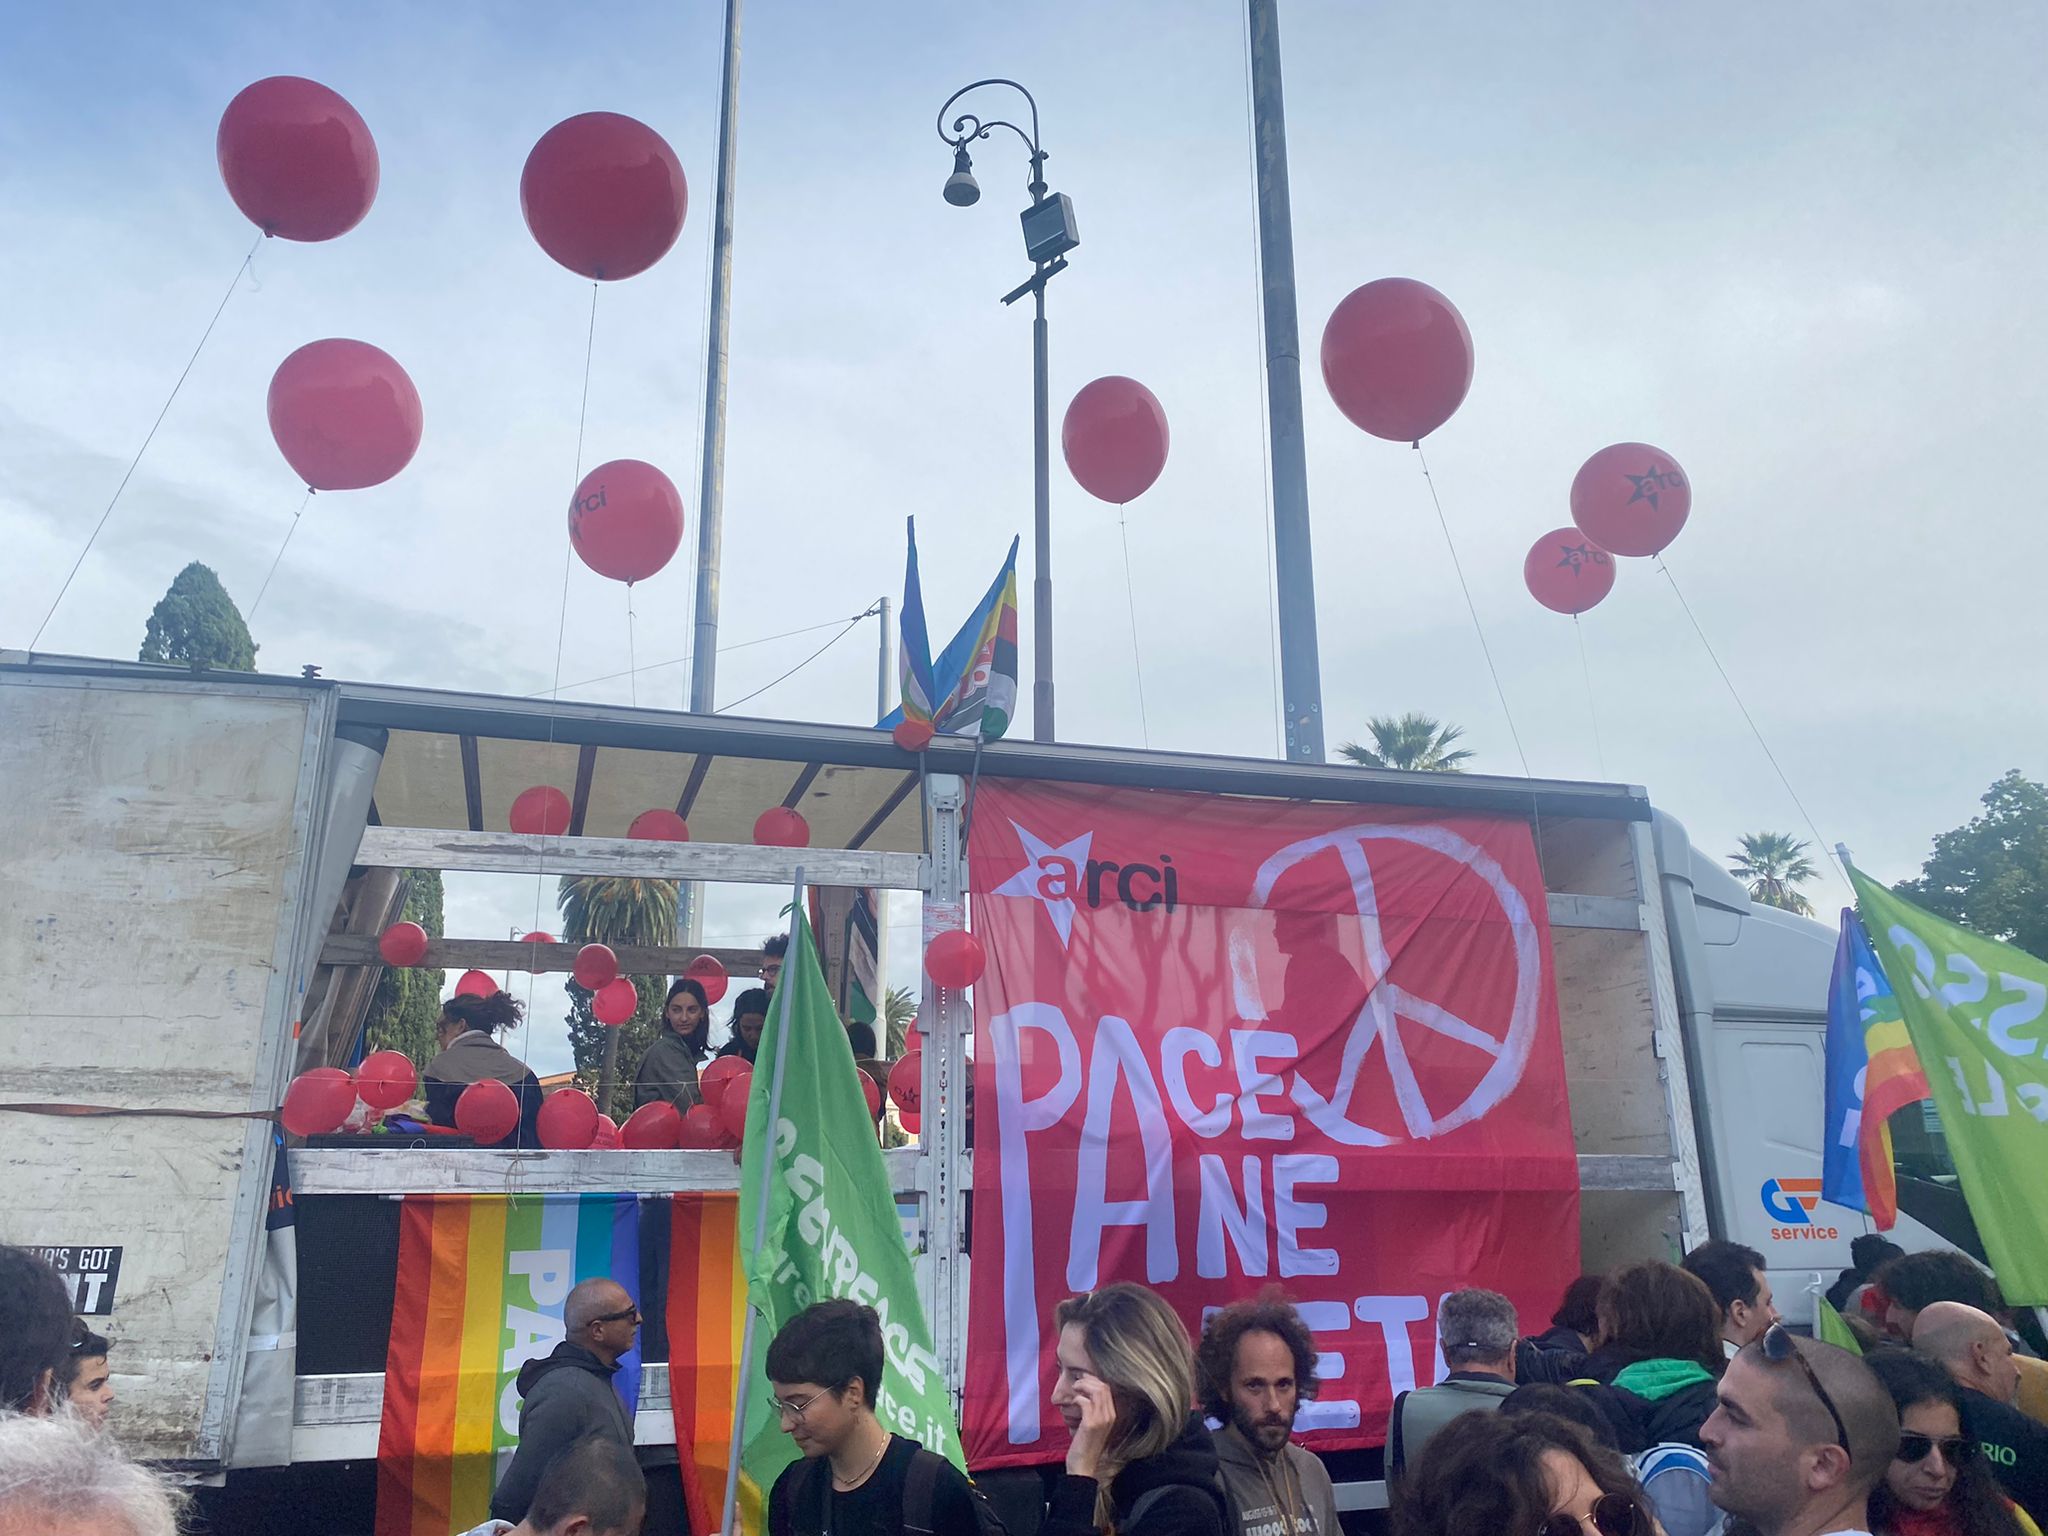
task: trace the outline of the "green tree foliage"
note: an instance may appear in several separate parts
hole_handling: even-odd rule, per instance
[[[677,887],[675,881],[604,877],[563,877],[557,890],[565,943],[582,944],[596,942],[614,946],[672,946],[677,940]],[[633,978],[641,1001],[632,1018],[614,1030],[599,1023],[590,1011],[590,993],[571,981],[567,989],[572,1003],[567,1025],[580,1081],[591,1088],[601,1110],[622,1121],[631,1108],[631,1085],[641,1057],[654,1038],[668,978]]]
[[[439,969],[386,967],[374,992],[365,1022],[366,1050],[395,1049],[403,1052],[419,1067],[424,1067],[436,1053],[435,1025],[439,1015],[444,972]],[[399,919],[417,922],[433,939],[443,937],[443,877],[439,870],[406,871],[408,888]]]
[[[1421,713],[1410,712],[1398,717],[1371,717],[1367,729],[1373,740],[1371,747],[1353,741],[1340,746],[1340,756],[1348,762],[1366,767],[1445,772],[1463,772],[1463,765],[1476,755],[1471,750],[1454,746],[1464,733],[1461,726],[1445,725]]]
[[[2013,944],[2039,958],[2048,959],[2048,787],[2014,770],[2009,771],[1981,797],[1985,811],[1961,827],[1938,835],[1920,877],[1897,884],[1895,893],[1977,932]]]
[[[884,1047],[885,1059],[893,1061],[903,1054],[907,1027],[917,1013],[918,1001],[907,988],[892,988],[887,990],[884,1007],[884,1020],[885,1028]]]
[[[1819,871],[1806,855],[1811,844],[1780,832],[1762,832],[1740,836],[1741,850],[1729,856],[1731,873],[1748,884],[1749,894],[1754,901],[1803,915],[1813,915],[1812,903],[1795,888],[1815,878]]]
[[[211,568],[196,561],[184,567],[150,615],[139,655],[141,661],[185,664],[197,668],[254,671],[257,647],[240,613]]]

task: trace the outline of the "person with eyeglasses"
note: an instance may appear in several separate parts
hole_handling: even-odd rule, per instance
[[[1715,1410],[1699,1432],[1711,1471],[1710,1496],[1715,1504],[1756,1529],[1758,1536],[1871,1536],[1869,1501],[1899,1452],[1899,1415],[1885,1386],[1862,1359],[1830,1344],[1796,1337],[1778,1323],[1740,1352],[1719,1380]]]
[[[1654,1536],[1655,1522],[1619,1455],[1580,1424],[1548,1412],[1470,1412],[1452,1421],[1433,1437],[1428,1457],[1413,1466],[1393,1494],[1392,1536]]]
[[[490,1502],[491,1517],[515,1525],[526,1518],[545,1469],[562,1451],[591,1434],[610,1439],[630,1454],[634,1446],[634,1426],[613,1383],[621,1358],[633,1348],[642,1315],[626,1288],[607,1278],[593,1278],[576,1284],[564,1301],[564,1339],[546,1356],[527,1361],[515,1380],[520,1395],[519,1442]]]
[[[1879,1536],[2039,1536],[2038,1527],[2003,1496],[1975,1440],[1964,1433],[1959,1388],[1940,1363],[1905,1349],[1881,1349],[1867,1357],[1869,1366],[1888,1390],[1901,1419],[1900,1448],[1871,1501],[1872,1530]]]
[[[2048,1430],[2014,1406],[2020,1390],[2020,1366],[2008,1335],[1995,1317],[1977,1308],[1950,1301],[1937,1301],[1918,1311],[1913,1324],[1913,1348],[1937,1360],[1957,1384],[1963,1431],[1984,1447],[1995,1478],[2037,1524],[2048,1524]]]

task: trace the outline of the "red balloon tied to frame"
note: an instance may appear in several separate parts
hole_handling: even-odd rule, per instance
[[[415,967],[424,959],[429,943],[429,937],[422,926],[414,922],[406,921],[392,924],[380,935],[378,943],[379,954],[387,965],[399,968]]]
[[[545,132],[529,153],[520,180],[520,203],[528,228],[546,254],[575,273],[596,280],[618,281],[648,269],[666,254],[680,234],[687,213],[687,183],[678,157],[658,132],[631,117],[609,112],[590,112],[566,119]]]
[[[554,786],[541,785],[528,788],[515,797],[508,811],[509,828],[516,833],[560,835],[568,831],[572,818],[572,804],[567,794]]]
[[[916,753],[924,751],[929,745],[935,734],[932,726],[928,721],[906,718],[892,728],[892,739],[899,748],[907,752]]]
[[[235,96],[222,115],[216,138],[217,161],[226,189],[240,211],[268,235],[306,243],[332,239],[352,229],[370,210],[380,183],[380,162],[374,139],[361,116],[342,96],[320,83],[297,76],[274,76],[251,83]]]
[[[632,1113],[620,1129],[622,1144],[630,1150],[675,1149],[681,1144],[682,1117],[672,1103],[657,1100],[642,1106]]]
[[[1609,594],[1617,577],[1613,557],[1575,527],[1569,526],[1550,531],[1535,541],[1524,561],[1524,580],[1532,596],[1545,607],[1559,613],[1575,615],[1590,610]]]
[[[887,1080],[889,1097],[901,1113],[916,1114],[921,1110],[921,1050],[911,1050],[891,1065]]]
[[[957,989],[972,986],[982,975],[986,965],[985,949],[977,938],[965,930],[952,930],[936,935],[927,947],[925,955],[925,970],[932,980],[940,986]]]
[[[535,930],[521,936],[520,942],[527,945],[552,944],[556,942],[554,936],[544,931]],[[526,968],[529,974],[541,974],[545,967],[541,965],[536,954],[529,950],[529,962]]]
[[[503,1141],[515,1131],[520,1121],[520,1103],[511,1088],[501,1081],[487,1079],[473,1083],[463,1090],[455,1105],[456,1129],[481,1145],[493,1145]]]
[[[637,815],[628,828],[628,839],[685,842],[690,840],[689,828],[684,818],[674,811],[666,809],[651,809]]]
[[[720,1002],[729,989],[729,977],[723,965],[712,956],[700,955],[691,961],[684,971],[684,976],[696,982],[703,992],[707,1005]]]
[[[720,1056],[714,1058],[699,1071],[699,1085],[702,1101],[716,1110],[721,1107],[726,1088],[735,1077],[751,1070],[743,1059],[737,1056]]]
[[[801,848],[809,846],[811,831],[807,819],[799,812],[785,806],[777,806],[763,813],[757,820],[753,829],[754,840],[757,845]]]
[[[467,970],[459,978],[454,989],[454,996],[466,996],[489,997],[495,995],[500,989],[495,977],[488,973],[477,970]]]
[[[593,1015],[601,1024],[614,1027],[623,1024],[632,1017],[639,1004],[638,990],[630,979],[618,977],[597,989],[591,1003]]]
[[[1689,515],[1692,491],[1689,480],[1672,456],[1650,445],[1630,442],[1611,445],[1593,454],[1579,469],[1571,487],[1570,504],[1574,524],[1612,554],[1637,557],[1658,555],[1677,537]]]
[[[1155,483],[1165,466],[1171,437],[1163,407],[1150,390],[1134,379],[1113,375],[1095,379],[1077,393],[1063,416],[1062,447],[1070,472],[1086,491],[1104,501],[1121,505],[1135,499]]]
[[[594,993],[618,977],[618,962],[615,953],[603,944],[592,943],[583,945],[578,951],[572,966],[572,977],[578,984]]]
[[[413,459],[421,441],[423,418],[419,394],[403,367],[379,347],[348,338],[328,338],[301,345],[278,366],[267,392],[267,416],[274,440],[292,470],[313,491],[368,489],[393,478]]]
[[[300,1074],[288,1084],[280,1112],[281,1123],[289,1133],[303,1137],[326,1134],[337,1130],[353,1111],[357,1097],[356,1086],[349,1073],[337,1067],[317,1067]]]
[[[717,1111],[708,1103],[697,1103],[682,1113],[680,1145],[683,1149],[699,1150],[712,1150],[718,1148],[724,1136],[724,1130]]]
[[[725,1130],[733,1138],[744,1139],[753,1075],[752,1068],[743,1064],[726,1080],[719,1102],[720,1119]]]
[[[538,1113],[537,1130],[542,1147],[555,1150],[581,1150],[590,1148],[596,1140],[600,1118],[593,1099],[579,1089],[563,1088],[548,1095]]]
[[[397,1108],[413,1097],[418,1088],[418,1073],[413,1063],[403,1052],[387,1049],[369,1053],[357,1068],[355,1078],[357,1095],[372,1108],[382,1111]]]
[[[1470,387],[1474,366],[1472,339],[1462,316],[1444,295],[1428,285],[1411,279],[1387,278],[1364,284],[1341,301],[1325,326],[1320,358],[1327,390],[1342,413],[1365,432],[1393,442],[1416,442],[1441,426],[1458,410]]]
[[[611,1150],[619,1149],[622,1145],[620,1129],[617,1123],[608,1115],[602,1113],[598,1115],[596,1131],[591,1145],[592,1149]]]
[[[856,1067],[856,1072],[871,1118],[878,1118],[881,1112],[882,1097],[880,1088],[870,1073],[863,1068]]]
[[[918,1134],[921,1129],[921,1116],[918,1112],[909,1110],[900,1110],[898,1116],[899,1123],[904,1131],[911,1134]]]
[[[618,459],[599,466],[586,475],[577,488],[568,516],[569,537],[579,558],[598,575],[630,584],[650,577],[664,568],[680,546],[684,530],[684,510],[680,495],[668,477],[655,466],[636,459]]]

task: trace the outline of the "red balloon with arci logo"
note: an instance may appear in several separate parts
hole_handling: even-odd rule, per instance
[[[371,344],[348,338],[328,338],[301,345],[278,366],[267,392],[267,417],[275,442],[295,474],[312,491],[365,489],[391,479],[407,466],[419,447],[424,426],[420,398],[408,374],[389,354]]]
[[[235,96],[222,115],[215,144],[221,176],[235,205],[267,235],[305,243],[328,240],[351,230],[369,211],[380,184],[380,160],[370,129],[349,102],[324,84],[298,76],[273,76],[252,83]]]
[[[520,178],[520,202],[529,230],[546,254],[575,273],[594,280],[617,281],[647,270],[667,253],[681,233],[687,210],[687,184],[680,162],[670,145],[649,126],[623,114],[599,111],[569,117],[544,133],[530,152]]]
[[[585,476],[577,488],[568,516],[569,537],[579,558],[598,575],[630,584],[653,576],[666,566],[682,542],[685,515],[680,495],[668,477],[655,466],[636,459],[619,459],[602,464]]]
[[[1640,557],[1657,555],[1675,539],[1689,516],[1692,492],[1689,480],[1673,456],[1646,443],[1616,443],[1593,454],[1580,468],[1571,486],[1570,501],[1573,523],[1600,546],[1617,555]]]
[[[1532,545],[1524,564],[1525,585],[1538,602],[1557,613],[1576,615],[1594,607],[1612,590],[1617,570],[1611,556],[1575,527],[1568,526],[1547,532]]]

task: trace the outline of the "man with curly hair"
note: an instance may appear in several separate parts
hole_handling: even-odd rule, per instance
[[[1213,1434],[1237,1536],[1340,1536],[1332,1482],[1320,1459],[1290,1442],[1299,1403],[1316,1395],[1316,1346],[1306,1324],[1278,1287],[1268,1287],[1259,1296],[1221,1309],[1208,1319],[1197,1352],[1199,1387],[1205,1412],[1222,1425]]]

